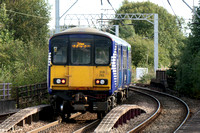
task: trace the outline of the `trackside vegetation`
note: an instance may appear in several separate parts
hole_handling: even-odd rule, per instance
[[[171,79],[174,79],[175,85],[170,89],[174,89],[180,92],[195,98],[200,98],[200,44],[200,37],[199,39],[200,31],[200,19],[194,16],[192,21],[189,23],[189,27],[192,33],[188,36],[184,35],[183,31],[185,30],[183,24],[185,23],[183,19],[174,15],[168,13],[166,9],[148,1],[149,2],[129,2],[128,0],[124,0],[121,7],[117,11],[117,13],[157,13],[159,17],[159,68],[169,68],[168,72],[167,72]],[[123,20],[121,21],[113,21],[112,23],[120,25],[120,36],[129,42],[132,46],[132,56],[133,68],[138,67],[146,67],[150,69],[153,68],[153,34],[153,25],[146,21],[137,21]],[[146,83],[150,80],[152,73],[146,75],[142,78],[141,82]],[[200,14],[200,8],[196,7],[197,14]]]
[[[174,15],[170,14],[167,10],[162,7],[148,1],[149,2],[129,2],[128,0],[124,0],[121,7],[117,10],[117,13],[157,13],[159,18],[158,27],[159,35],[159,68],[164,67],[168,67],[172,65],[177,63],[179,55],[180,55],[180,50],[184,45],[184,41],[186,38],[183,34],[182,30],[181,29],[181,24],[185,23],[184,22],[183,19],[179,18],[180,25],[179,23],[177,23],[177,19]],[[130,20],[124,20],[120,21],[115,21],[112,23],[121,25],[120,26],[120,37],[121,37],[127,40],[132,46],[133,61],[133,65],[137,67],[152,67],[154,63],[154,25],[146,21]]]
[[[200,54],[200,18],[199,18],[195,15],[194,15],[192,20],[189,24],[189,25],[191,32],[188,37],[185,43],[186,44],[185,46],[181,51],[180,61],[179,62],[176,67],[176,87],[175,89],[179,91],[192,97],[199,98],[200,98]],[[200,4],[199,2],[199,6],[195,8],[196,11],[199,15],[200,13]]]
[[[16,86],[45,82],[46,80],[46,76],[48,48],[48,23],[50,19],[49,16],[49,7],[45,1],[46,0],[19,0],[15,1],[9,0],[2,0],[0,3],[1,8],[0,9],[0,82],[9,82]]]

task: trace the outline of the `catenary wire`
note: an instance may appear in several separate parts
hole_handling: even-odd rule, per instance
[[[49,19],[47,17],[43,17],[29,14],[18,12],[11,10],[4,9],[0,9],[1,10],[5,10],[6,12],[10,12],[14,13],[25,16],[33,17],[43,19]]]
[[[181,24],[181,23],[174,10],[173,9],[173,8],[170,2],[168,1],[170,0],[167,0],[167,1],[171,8],[174,14],[177,19],[178,22],[181,27],[182,27]]]

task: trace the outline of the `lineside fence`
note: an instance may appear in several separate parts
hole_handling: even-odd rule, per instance
[[[43,104],[47,104],[49,101],[49,96],[47,90],[47,83],[39,83],[41,84],[37,84],[24,86],[14,88],[16,91],[16,96],[17,108],[24,108],[37,105]]]
[[[11,83],[0,83],[0,100],[9,100],[11,96]]]

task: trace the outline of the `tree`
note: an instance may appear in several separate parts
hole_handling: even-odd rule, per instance
[[[199,79],[200,71],[200,37],[199,39],[200,31],[200,18],[196,17],[198,16],[193,16],[192,22],[190,23],[189,24],[191,31],[191,33],[188,38],[186,45],[182,51],[182,53],[180,57],[180,62],[178,63],[177,72],[177,89],[181,92],[189,94],[190,96],[199,98],[200,96],[200,77]],[[196,10],[199,15],[200,13],[200,7],[197,7]]]
[[[47,23],[48,25],[49,15],[48,6],[45,2],[45,0],[3,0],[0,3],[1,8],[0,11],[0,52],[0,82],[11,82],[14,86],[18,86],[27,84],[31,84],[39,82],[43,82],[46,81],[46,72],[48,49],[48,28]],[[3,1],[7,4],[1,3]]]
[[[177,63],[177,58],[180,54],[179,49],[184,45],[183,41],[184,37],[178,24],[177,21],[176,17],[167,12],[167,10],[155,4],[148,1],[149,2],[128,2],[128,0],[124,0],[123,4],[117,12],[118,13],[157,13],[159,17],[159,66],[163,65],[166,66]],[[126,33],[131,33],[135,32],[135,34],[142,36],[149,39],[153,40],[154,34],[154,28],[152,24],[146,21],[139,21],[133,20],[132,22],[128,21],[130,22],[124,21],[118,22],[118,24],[122,23],[125,24],[132,23],[133,25],[132,30],[131,28],[121,28],[120,31],[121,36],[125,38],[131,37],[131,35]],[[181,18],[180,20],[181,24],[183,21]]]
[[[35,42],[35,45],[44,45],[46,41],[48,29],[48,27],[47,25],[50,19],[49,18],[49,8],[45,0],[12,0],[14,1],[8,0],[4,0],[5,5],[6,3],[7,8],[7,12],[9,19],[13,20],[11,21],[7,24],[9,29],[10,30],[15,31],[14,33],[14,37],[15,41],[17,39],[21,40],[26,43],[27,42],[31,40]]]
[[[0,23],[1,21],[0,26],[0,52],[1,50],[0,55],[0,67],[3,63],[4,64],[9,60],[10,56],[9,50],[10,48],[9,49],[10,45],[9,45],[13,40],[13,36],[12,38],[13,32],[11,31],[9,31],[7,23],[11,22],[10,21],[6,12],[6,8],[5,4],[3,4],[1,5],[0,16]]]
[[[138,35],[134,35],[134,37],[130,37],[125,40],[130,43],[132,47],[132,62],[135,67],[146,67],[153,66],[153,62],[154,60],[153,56],[154,45],[153,41],[148,39],[149,38],[142,37]]]

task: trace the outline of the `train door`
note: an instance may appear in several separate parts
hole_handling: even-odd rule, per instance
[[[93,85],[93,67],[91,66],[92,62],[92,52],[93,36],[91,35],[70,35],[70,57],[69,76],[69,87],[72,89],[76,89],[85,90],[87,86],[88,87],[92,87]]]

